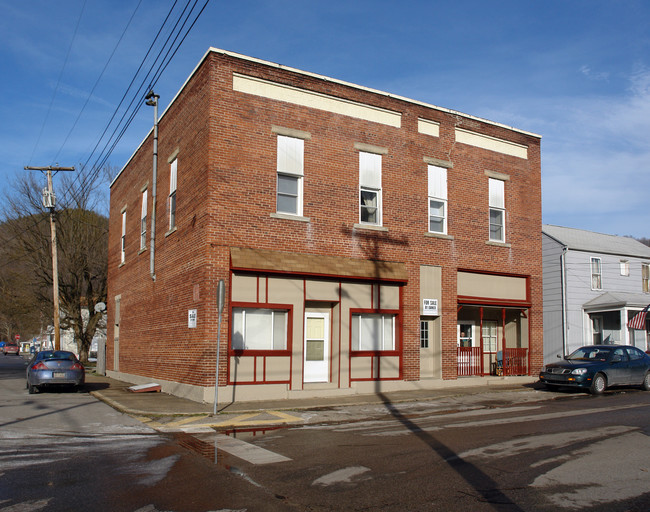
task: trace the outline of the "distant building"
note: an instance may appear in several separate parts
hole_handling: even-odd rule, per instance
[[[618,343],[636,346],[644,350],[648,350],[648,324],[645,330],[631,330],[627,328],[628,320],[650,303],[650,248],[632,238],[603,234],[570,228],[548,225],[543,225],[544,302],[544,362],[553,362],[557,355],[567,354],[583,345],[606,343]]]
[[[220,278],[226,282],[227,299],[222,322],[219,379],[221,401],[348,394],[440,386],[460,378],[496,375],[500,360],[506,360],[506,375],[535,375],[542,363],[542,289],[540,136],[494,122],[303,71],[220,50],[209,50],[160,118],[156,182],[152,172],[152,133],[144,140],[111,185],[109,240],[107,375],[137,383],[157,381],[164,390],[204,402],[214,398],[218,314],[215,291]],[[155,217],[154,245],[151,241],[152,213]]]

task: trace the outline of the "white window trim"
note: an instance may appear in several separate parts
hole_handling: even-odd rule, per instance
[[[448,215],[447,202],[448,198],[447,193],[447,169],[442,167],[429,164],[427,177],[428,181],[428,199],[427,212],[428,224],[427,229],[429,233],[440,235],[447,235],[447,219]],[[431,231],[431,201],[442,203],[442,208],[443,212],[441,217],[436,217],[442,219],[442,231]]]
[[[168,205],[169,229],[170,231],[176,227],[177,193],[177,185],[178,159],[174,158],[170,163],[170,190],[168,198]]]
[[[147,228],[146,224],[147,218],[147,206],[148,194],[147,189],[142,191],[141,219],[140,217],[140,249],[143,250],[146,248],[146,238]]]
[[[505,196],[505,180],[489,177],[489,214],[488,221],[489,225],[488,234],[488,238],[490,242],[505,243],[506,239],[506,219]],[[493,211],[501,213],[501,238],[494,238],[492,235],[492,213]]]
[[[590,281],[592,290],[603,290],[603,284],[602,279],[603,281],[602,270],[602,258],[598,257],[590,257],[589,267],[590,269]],[[599,271],[595,274],[593,264],[596,260],[598,263]],[[597,287],[594,286],[594,276],[598,276],[599,280],[599,286]]]
[[[126,210],[121,211],[122,222],[122,226],[120,244],[120,251],[121,255],[120,258],[120,262],[122,265],[125,261],[126,252],[125,249],[126,227]]]
[[[294,137],[284,134],[277,134],[276,181],[276,213],[284,215],[294,215],[298,217],[303,217],[304,191],[304,138],[300,137]],[[286,211],[279,209],[279,199],[281,195],[279,189],[280,177],[290,178],[296,180],[296,212]],[[282,194],[288,197],[290,194]]]
[[[382,154],[377,150],[381,149],[371,146],[358,144],[355,146],[359,151],[359,191],[358,195],[359,217],[359,224],[365,226],[383,226],[382,186]],[[362,220],[362,213],[363,209],[362,198],[362,192],[368,192],[376,194],[376,218],[375,222],[370,222]],[[367,150],[373,150],[372,152]]]

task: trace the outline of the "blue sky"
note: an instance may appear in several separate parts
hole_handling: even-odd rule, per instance
[[[643,0],[447,1],[330,0],[325,2],[302,0],[239,0],[235,2],[212,0],[154,87],[163,111],[209,47],[217,47],[445,107],[542,135],[543,222],[613,234],[650,238],[648,178],[650,174],[650,2]],[[91,154],[174,2],[167,0],[24,0],[0,0],[0,182],[6,192],[25,166],[72,166],[95,161]],[[107,162],[120,169],[152,126],[153,109],[142,107]],[[178,15],[186,0],[180,0],[173,13]]]

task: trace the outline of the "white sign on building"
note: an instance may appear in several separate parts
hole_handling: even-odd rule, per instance
[[[423,302],[422,315],[438,315],[438,299],[428,299],[424,298]]]
[[[188,328],[196,328],[197,326],[197,310],[195,309],[191,309],[189,310],[188,311]]]

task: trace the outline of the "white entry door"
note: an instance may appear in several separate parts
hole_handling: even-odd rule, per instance
[[[304,368],[304,382],[329,382],[329,313],[313,312],[306,312],[305,317]]]

